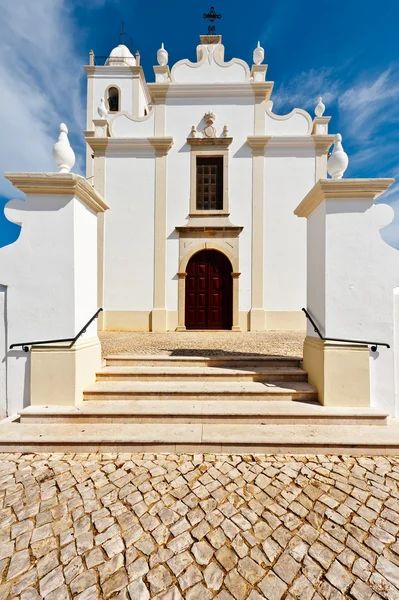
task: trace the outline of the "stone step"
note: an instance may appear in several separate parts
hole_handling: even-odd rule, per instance
[[[140,398],[149,400],[157,398],[167,401],[180,399],[181,400],[210,399],[222,401],[241,400],[317,400],[317,389],[305,382],[248,382],[180,381],[174,382],[112,381],[98,381],[84,389],[83,400],[131,400]]]
[[[301,357],[290,357],[249,355],[225,356],[180,356],[158,355],[151,356],[147,355],[110,355],[105,358],[106,366],[126,366],[171,367],[211,367],[228,368],[275,367],[300,367]]]
[[[197,401],[174,400],[167,403],[161,400],[111,401],[98,401],[84,402],[76,406],[29,406],[20,413],[20,423],[116,423],[120,424],[133,423],[202,423],[243,424],[247,423],[262,424],[369,425],[387,425],[386,414],[379,410],[371,408],[360,408],[324,407],[317,403],[281,401],[270,402],[266,401],[242,401],[220,402],[211,400]]]
[[[47,423],[33,424],[9,423],[0,426],[0,452],[149,452],[170,453],[187,452],[244,453],[325,454],[380,455],[397,455],[399,451],[399,421],[390,419],[387,427],[342,425],[338,427],[306,424],[285,425],[277,424],[260,425],[256,424],[187,424],[155,423],[150,426],[146,423],[142,424],[71,424]]]
[[[237,382],[244,381],[307,381],[307,373],[302,369],[297,367],[273,366],[267,366],[236,368],[223,368],[211,366],[206,367],[178,366],[106,366],[96,374],[98,381],[110,380],[115,381],[133,381],[137,380],[146,381],[198,381],[202,380],[211,381],[225,381],[232,380]]]

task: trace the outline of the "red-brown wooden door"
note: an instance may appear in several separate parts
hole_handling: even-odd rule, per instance
[[[214,250],[203,250],[194,255],[188,263],[186,271],[185,323],[187,329],[232,329],[232,270],[231,263],[224,254]]]

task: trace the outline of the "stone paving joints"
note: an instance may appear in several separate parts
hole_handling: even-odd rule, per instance
[[[198,600],[293,600],[338,600],[347,596],[357,600],[399,600],[399,457],[228,455],[104,454],[14,454],[0,454],[0,599],[91,600]]]

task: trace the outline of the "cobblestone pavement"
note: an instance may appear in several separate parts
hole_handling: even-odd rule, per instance
[[[230,356],[247,354],[258,355],[302,356],[305,333],[296,331],[244,332],[175,332],[159,333],[137,332],[107,332],[99,332],[104,357],[110,354],[146,354],[153,355],[158,354],[178,356],[213,356],[217,355]]]
[[[399,596],[399,457],[366,457],[237,455],[71,454],[3,454],[0,458],[0,575],[0,600],[7,598],[61,600],[72,598],[79,600],[111,599],[138,600],[209,600],[279,600],[283,598],[305,600],[339,600],[347,595],[356,600],[397,600]]]

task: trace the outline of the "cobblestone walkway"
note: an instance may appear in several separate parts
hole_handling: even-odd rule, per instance
[[[305,600],[339,600],[347,595],[357,600],[399,600],[399,457],[358,458],[331,456],[264,456],[117,454],[70,455],[64,454],[9,454],[0,456],[0,600],[7,598],[61,600],[72,598],[79,600],[111,599],[138,600],[209,600],[279,600],[283,598]]]
[[[115,332],[105,331],[99,333],[104,356],[111,354],[136,354],[186,356],[213,356],[258,355],[302,356],[305,332],[289,331],[246,332],[244,333],[227,331],[187,332],[150,333],[146,332]]]

